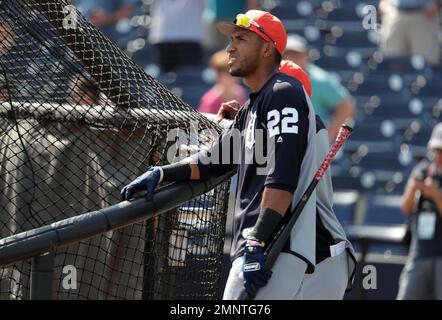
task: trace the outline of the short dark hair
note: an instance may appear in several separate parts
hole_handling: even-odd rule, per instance
[[[282,58],[281,54],[275,49],[274,59],[275,63],[278,67],[278,69],[281,63],[282,59]]]

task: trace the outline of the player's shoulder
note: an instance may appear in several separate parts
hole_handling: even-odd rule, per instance
[[[299,94],[303,95],[304,92],[302,84],[299,80],[293,77],[287,75],[283,73],[278,73],[276,77],[273,80],[272,89],[274,94],[289,94],[294,95]]]
[[[272,103],[277,105],[282,103],[282,105],[287,104],[307,105],[306,95],[303,87],[300,81],[294,78],[281,73],[278,73],[274,78],[269,89],[268,94],[271,94],[271,99]]]

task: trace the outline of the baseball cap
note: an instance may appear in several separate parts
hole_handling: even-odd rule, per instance
[[[233,23],[229,22],[219,22],[217,25],[218,30],[226,36],[230,36],[235,28],[238,27],[249,30],[256,33],[263,39],[268,42],[273,42],[277,51],[282,55],[285,49],[287,40],[287,33],[281,21],[271,13],[259,10],[250,10],[243,14],[238,14]]]
[[[295,63],[291,61],[287,60],[282,60],[280,66],[279,71],[288,75],[300,81],[303,85],[308,95],[311,97],[312,93],[311,82],[311,80],[307,73],[300,67]]]
[[[433,129],[431,137],[428,143],[428,148],[431,149],[442,149],[442,123],[438,123]]]
[[[306,39],[296,34],[292,34],[288,35],[287,40],[286,51],[289,50],[297,52],[307,52],[307,43]]]

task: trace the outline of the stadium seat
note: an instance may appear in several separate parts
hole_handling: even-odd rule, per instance
[[[428,124],[426,123],[422,123],[418,121],[415,121],[409,129],[404,132],[403,136],[404,142],[405,142],[411,145],[426,146],[429,139],[431,135],[432,127],[433,126],[428,126]]]
[[[133,52],[131,55],[132,60],[137,64],[142,67],[143,67],[149,64],[153,63],[154,59],[152,46],[147,45],[142,48]]]
[[[408,74],[429,72],[428,67],[423,57],[417,55],[400,57],[384,57],[380,54],[375,59],[377,63],[372,65],[373,69],[380,73],[384,73],[389,74],[393,73],[402,74]]]
[[[176,70],[175,71],[177,77],[176,80],[176,85],[182,85],[189,86],[194,85],[196,86],[204,84],[202,77],[202,74],[204,70],[204,67],[200,66],[186,66],[180,68]]]
[[[364,79],[362,83],[357,86],[354,90],[357,95],[369,96],[374,95],[396,94],[397,95],[407,95],[409,91],[405,90],[405,86],[404,81],[400,74],[393,74],[368,74]],[[352,88],[349,89],[353,91]]]
[[[277,17],[282,20],[288,19],[305,20],[309,20],[313,13],[314,8],[313,4],[309,1],[282,1],[279,5],[275,6],[270,12]]]
[[[355,217],[356,205],[359,197],[359,193],[354,190],[347,190],[345,191],[335,191],[333,197],[334,202],[333,207],[335,213],[338,219],[343,226],[350,225],[354,223]]]
[[[365,155],[361,157],[355,156],[355,166],[361,171],[360,182],[363,187],[368,190],[380,190],[390,192],[401,192],[405,182],[415,163],[415,160],[411,157],[402,157],[398,151],[394,150],[387,152],[369,152]]]
[[[400,208],[402,201],[402,195],[369,194],[367,200],[364,212],[364,224],[381,225],[385,225],[404,224],[406,220],[405,216],[401,213]]]
[[[435,81],[436,82],[431,81],[427,81],[425,86],[421,88],[418,92],[418,96],[420,97],[424,97],[429,98],[427,97],[432,97],[436,98],[437,97],[441,97],[441,82]]]
[[[371,122],[389,120],[393,122],[396,130],[405,130],[415,119],[423,116],[424,111],[423,106],[419,106],[417,101],[410,100],[405,95],[390,94],[380,96],[378,105],[372,105],[366,104],[364,110],[366,120]]]
[[[377,40],[376,33],[364,30],[365,31],[347,31],[333,32],[333,29],[326,37],[326,43],[334,47],[334,50],[339,51],[339,49],[348,51],[350,50],[354,51],[359,52],[365,56],[363,57],[369,57],[369,55],[376,51],[377,45]]]
[[[396,134],[394,124],[392,125],[388,122],[364,122],[355,124],[353,133],[349,140],[348,140],[344,146],[344,150],[348,152],[353,152],[360,149],[361,145],[365,145],[370,152],[387,152],[399,148],[395,145],[399,142],[399,138]]]
[[[191,106],[196,109],[198,108],[201,97],[210,89],[210,85],[191,85],[189,86],[180,86],[175,88],[176,91],[180,93],[179,96],[186,102]]]
[[[350,64],[349,62],[349,58],[345,56],[337,56],[332,57],[324,55],[314,63],[320,67],[323,68],[328,71],[333,71],[348,70],[350,69],[355,71],[355,72],[360,70],[360,63]]]
[[[353,5],[341,5],[334,3],[331,1],[324,1],[321,6],[321,7],[317,9],[315,13],[317,18],[314,25],[318,26],[321,30],[330,30],[335,27],[338,27],[344,30],[358,30],[362,31],[364,30],[361,22],[361,18],[356,11],[356,7]]]
[[[339,165],[333,165],[331,168],[331,173],[334,191],[353,190],[362,190],[363,188],[360,183],[360,171],[350,170],[348,168],[337,166]]]

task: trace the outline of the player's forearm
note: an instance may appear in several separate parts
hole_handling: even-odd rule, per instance
[[[343,123],[344,124],[345,123],[354,116],[355,112],[355,107],[351,100],[350,99],[346,99],[341,102],[337,106],[333,121],[328,131],[329,131],[329,139],[331,144],[335,139]]]
[[[406,215],[408,216],[412,214],[415,207],[417,189],[413,186],[407,186],[407,187],[404,193],[401,207],[401,211]]]
[[[282,216],[284,216],[286,212],[292,201],[293,194],[291,192],[279,189],[265,187],[264,189],[261,204],[261,208],[270,208],[276,211]]]
[[[265,187],[263,191],[260,213],[256,222],[248,238],[258,240],[262,245],[267,244],[271,241],[277,230],[283,217],[291,203],[292,193],[284,190]]]
[[[164,176],[163,180],[168,181],[172,181],[200,180],[200,171],[197,163],[194,158],[190,157],[179,162],[174,164],[168,165],[162,167]]]
[[[195,155],[194,157],[190,157],[183,160],[183,162],[187,163],[190,167],[190,176],[189,180],[196,180],[207,179],[211,177],[217,177],[230,171],[236,169],[236,164],[214,164],[212,163],[204,164],[198,160],[198,159]]]

